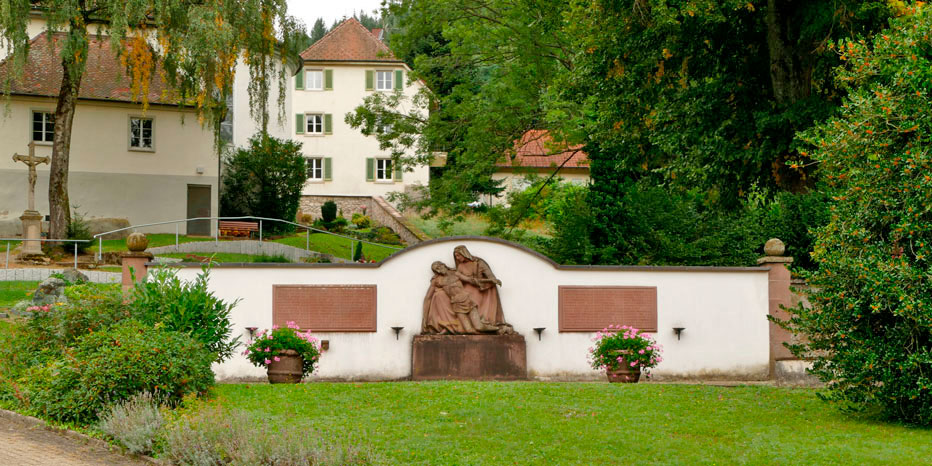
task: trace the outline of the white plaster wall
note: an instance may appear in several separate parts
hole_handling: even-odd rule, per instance
[[[423,301],[431,275],[429,264],[438,259],[453,265],[452,252],[456,245],[465,244],[473,254],[486,260],[503,283],[500,292],[506,320],[526,338],[529,377],[544,379],[586,379],[602,377],[588,366],[587,355],[594,333],[559,333],[557,299],[559,285],[599,285],[656,286],[658,290],[658,342],[664,346],[663,361],[653,372],[660,378],[715,377],[737,379],[765,379],[768,375],[769,351],[767,269],[751,270],[703,268],[688,270],[669,268],[608,269],[604,268],[559,269],[538,256],[508,244],[477,239],[454,239],[424,243],[382,263],[380,267],[320,265],[295,267],[216,267],[211,271],[210,288],[225,300],[241,299],[233,313],[234,333],[247,336],[246,327],[270,328],[273,284],[377,284],[377,331],[373,333],[318,333],[318,338],[330,340],[330,349],[324,353],[313,378],[366,379],[396,379],[411,376],[411,338],[420,331]],[[265,370],[254,367],[240,355],[214,368],[219,378],[264,377]],[[184,268],[179,273],[184,279],[194,279],[200,268]],[[677,340],[672,327],[685,327],[681,340]],[[392,326],[403,326],[399,341],[395,339]],[[532,329],[545,326],[540,342]]]
[[[517,191],[522,191],[531,185],[527,179],[528,174],[511,171],[498,171],[492,174],[492,179],[496,181],[504,180],[502,186],[506,189],[498,196],[493,196],[483,197],[482,201],[490,201],[489,204],[494,205],[507,204],[508,194]],[[590,177],[588,173],[577,173],[561,172],[559,178],[564,181],[582,185],[586,185],[590,182]],[[536,176],[545,178],[549,176],[551,172],[540,172]]]
[[[405,186],[414,184],[427,185],[430,171],[427,166],[414,167],[414,172],[404,172],[402,182],[376,182],[366,181],[366,158],[389,158],[391,153],[379,150],[377,139],[372,136],[365,136],[345,123],[345,116],[362,103],[365,97],[377,91],[365,91],[365,70],[388,70],[403,69],[406,82],[403,92],[410,107],[410,100],[423,85],[419,82],[407,82],[408,70],[400,64],[305,64],[305,69],[333,69],[333,90],[294,90],[291,122],[298,113],[329,113],[333,115],[333,132],[328,135],[297,134],[293,123],[290,131],[293,138],[303,144],[303,153],[309,157],[332,157],[332,181],[307,183],[303,191],[304,195],[358,195],[383,196],[392,191],[403,191]],[[402,107],[402,111],[407,112],[411,109]]]
[[[236,68],[233,90],[233,144],[237,147],[246,147],[249,139],[259,131],[260,126],[250,114],[248,87],[250,80],[249,69],[242,59],[238,59]],[[269,119],[268,131],[271,136],[282,139],[290,139],[293,133],[294,117],[292,110],[292,98],[294,90],[292,72],[294,66],[290,66],[285,85],[285,94],[284,109],[280,109],[277,70],[270,85],[268,105]]]

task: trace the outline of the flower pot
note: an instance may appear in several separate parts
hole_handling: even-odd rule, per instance
[[[303,375],[303,358],[297,354],[294,350],[284,350],[279,356],[279,361],[273,361],[268,364],[267,371],[268,379],[270,384],[283,383],[300,383]]]
[[[629,365],[624,367],[620,367],[607,369],[606,372],[609,382],[614,383],[637,383],[641,373],[640,366],[630,367]]]

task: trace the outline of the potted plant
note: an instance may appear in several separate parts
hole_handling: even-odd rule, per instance
[[[662,347],[655,342],[652,337],[640,333],[638,329],[623,325],[616,326],[611,325],[597,333],[594,339],[594,344],[590,349],[589,359],[593,368],[605,370],[610,382],[635,383],[639,380],[642,369],[645,373],[662,361],[661,355]]]
[[[257,367],[266,367],[269,383],[299,383],[302,379],[313,371],[320,356],[320,348],[318,340],[312,336],[310,330],[304,332],[293,322],[288,322],[285,328],[274,326],[269,330],[264,330],[259,333],[254,341],[249,344],[243,354]]]

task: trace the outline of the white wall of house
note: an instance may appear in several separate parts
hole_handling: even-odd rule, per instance
[[[309,180],[304,189],[304,195],[359,195],[382,196],[394,191],[404,191],[404,187],[415,184],[427,185],[429,176],[428,167],[421,165],[403,173],[402,180],[367,181],[366,158],[390,158],[391,154],[380,150],[375,136],[365,136],[345,123],[345,116],[363,102],[364,97],[380,91],[366,91],[366,70],[403,70],[405,85],[403,91],[409,102],[422,86],[419,82],[407,83],[407,69],[402,64],[348,63],[319,63],[307,62],[304,70],[333,70],[333,90],[309,90],[307,81],[304,90],[293,90],[292,122],[297,114],[319,113],[332,115],[332,134],[298,134],[296,124],[291,127],[292,137],[303,144],[303,153],[310,158],[330,158],[332,166],[332,180]]]
[[[508,194],[522,191],[532,184],[528,179],[528,173],[511,170],[500,170],[492,174],[492,179],[496,181],[500,180],[504,180],[502,186],[506,189],[498,196],[484,196],[480,201],[490,205],[500,205],[507,204]],[[586,185],[590,182],[590,177],[588,173],[573,172],[560,172],[559,178],[564,181],[582,185]],[[553,169],[547,169],[547,171],[541,171],[536,174],[540,178],[545,178],[549,176]]]
[[[558,318],[558,285],[657,286],[657,341],[664,346],[663,361],[653,372],[659,378],[690,378],[767,379],[769,367],[768,280],[767,268],[663,267],[558,267],[543,257],[504,241],[473,238],[452,238],[418,244],[375,266],[359,264],[330,264],[217,266],[212,269],[208,287],[224,300],[240,300],[233,313],[234,334],[248,340],[247,327],[269,328],[272,324],[272,285],[291,284],[375,284],[377,288],[377,331],[373,333],[317,333],[316,337],[330,341],[330,349],[324,352],[312,379],[386,380],[411,376],[412,338],[421,331],[422,305],[431,277],[430,264],[437,259],[453,265],[452,248],[464,243],[474,255],[485,259],[503,284],[500,289],[505,318],[526,339],[528,376],[539,379],[598,379],[604,376],[589,367],[586,356],[594,333],[560,333]],[[230,360],[213,367],[219,378],[264,377],[266,370],[252,366],[245,357],[238,354]],[[180,269],[179,276],[190,281],[200,272],[199,266]],[[674,335],[673,327],[685,327],[680,340]],[[404,326],[397,341],[391,326]],[[545,327],[540,340],[532,329]]]
[[[248,145],[248,140],[260,130],[260,124],[250,115],[248,86],[250,82],[250,75],[248,67],[243,60],[239,59],[236,66],[233,90],[233,136],[232,143],[237,147],[244,147]],[[288,139],[292,137],[294,116],[292,110],[293,87],[291,72],[294,66],[289,66],[289,71],[285,86],[285,99],[283,109],[279,103],[279,92],[277,78],[277,71],[270,86],[268,103],[269,121],[267,130],[271,136],[282,139]]]
[[[70,153],[69,188],[70,201],[91,217],[111,217],[128,218],[132,224],[148,223],[186,218],[188,185],[210,186],[212,206],[216,206],[218,162],[213,146],[212,133],[201,126],[195,113],[170,106],[151,105],[145,112],[140,105],[81,100],[76,108]],[[17,218],[26,207],[27,171],[25,164],[11,161],[12,153],[28,154],[28,145],[32,138],[32,118],[35,111],[54,112],[55,100],[51,98],[13,96],[6,115],[0,116],[0,193],[0,220]],[[154,150],[139,150],[130,147],[130,117],[152,118]],[[39,165],[36,189],[36,208],[43,214],[48,214],[48,165]],[[36,148],[36,156],[51,156],[51,143],[41,142]],[[174,232],[174,225],[147,230]]]

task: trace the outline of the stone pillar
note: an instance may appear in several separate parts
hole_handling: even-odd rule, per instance
[[[40,241],[28,241],[31,240],[36,240],[41,238],[41,228],[42,216],[38,211],[26,210],[20,218],[23,225],[23,239],[20,255],[21,259],[31,256],[43,256],[44,254],[42,250]]]
[[[148,243],[147,237],[141,233],[135,232],[126,237],[126,243],[129,250],[130,251],[122,254],[122,286],[124,291],[134,286],[138,282],[142,282],[145,278],[147,274],[147,268],[146,263],[150,261],[154,258],[153,254],[144,251],[147,247]]]
[[[769,299],[769,314],[777,319],[784,320],[789,316],[782,307],[790,307],[794,304],[791,288],[791,276],[788,266],[793,261],[792,257],[784,256],[785,248],[783,242],[773,237],[765,245],[764,249],[766,256],[757,260],[760,267],[769,267],[768,275],[769,279],[768,295]],[[769,324],[770,350],[770,377],[774,378],[776,362],[780,360],[796,359],[782,343],[791,341],[793,334],[772,322]]]

